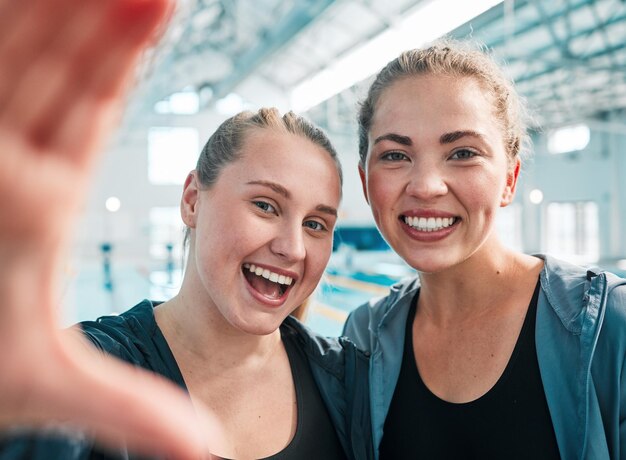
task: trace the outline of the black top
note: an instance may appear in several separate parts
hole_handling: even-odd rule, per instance
[[[85,335],[100,349],[124,360],[163,375],[186,390],[186,385],[170,348],[154,318],[153,303],[145,300],[120,316],[103,317],[97,320],[81,323]],[[290,364],[296,393],[298,414],[296,433],[288,446],[282,451],[267,458],[273,460],[283,460],[313,458],[336,459],[346,459],[334,426],[313,377],[307,357],[300,344],[295,330],[282,324],[280,328]],[[120,460],[146,458],[130,454],[126,451],[116,452],[106,451],[92,444],[91,440],[82,436],[28,435],[0,439],[0,460],[35,459],[81,460],[86,459]]]
[[[297,343],[294,332],[281,328],[281,334],[289,360],[295,388],[297,403],[297,427],[295,435],[288,446],[280,452],[267,458],[267,460],[301,460],[306,458],[317,459],[347,459],[345,455],[327,410],[311,372],[305,353]]]
[[[300,460],[305,458],[334,459],[347,459],[342,448],[318,389],[313,378],[306,356],[296,341],[295,333],[285,328],[281,328],[281,336],[288,356],[295,388],[297,403],[297,427],[295,435],[288,446],[279,453],[264,458],[263,460]]]
[[[471,402],[458,404],[445,401],[436,396],[426,387],[419,374],[413,351],[412,328],[417,302],[417,293],[407,320],[404,353],[399,377],[386,419],[380,449],[380,459],[555,459],[560,457],[541,379],[535,345],[535,324],[539,282],[536,287],[517,342],[504,372],[496,383],[486,394]]]

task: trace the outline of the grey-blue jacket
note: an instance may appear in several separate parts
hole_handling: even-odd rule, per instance
[[[541,287],[537,308],[536,331],[536,345],[540,371],[561,457],[565,459],[626,459],[626,280],[607,272],[595,272],[546,256],[538,255],[546,261],[540,276]],[[343,332],[362,349],[371,352],[370,371],[370,399],[372,414],[372,430],[377,459],[385,420],[400,371],[404,343],[405,325],[411,301],[419,288],[419,280],[415,278],[393,286],[388,296],[373,300],[352,312]]]

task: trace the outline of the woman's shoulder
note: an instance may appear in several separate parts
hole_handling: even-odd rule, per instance
[[[154,303],[148,300],[144,300],[127,311],[119,315],[109,315],[100,317],[93,321],[83,321],[78,324],[87,338],[100,350],[108,354],[114,355],[129,362],[140,365],[145,365],[145,351],[154,340],[154,336],[158,331],[158,327],[154,317]]]
[[[604,317],[603,328],[619,328],[622,334],[626,325],[626,279],[608,271],[595,267],[585,267],[577,265],[548,256],[542,256],[545,261],[545,266],[541,276],[542,289],[552,307],[557,313],[565,324],[582,326],[582,322],[585,317],[594,316],[599,313]],[[586,311],[589,304],[594,305],[593,312]]]
[[[615,329],[616,333],[621,339],[626,341],[626,279],[607,271],[604,275],[606,278],[607,298],[606,303],[605,322],[609,328]]]
[[[367,363],[368,357],[367,353],[358,348],[354,342],[348,338],[344,337],[330,337],[324,336],[312,330],[297,319],[289,315],[282,324],[280,328],[283,340],[291,340],[306,354],[307,358],[313,367],[321,368],[325,371],[335,375],[336,377],[343,378],[348,362],[353,363]]]
[[[376,330],[383,320],[383,317],[393,321],[393,315],[388,316],[389,312],[393,310],[402,310],[404,305],[408,306],[411,302],[420,286],[418,276],[414,276],[406,278],[391,286],[388,294],[384,296],[374,298],[363,304],[358,307],[349,314],[344,327],[343,334],[353,340],[362,348],[368,348],[370,331]]]
[[[293,316],[289,316],[283,322],[280,327],[283,338],[294,340],[304,347],[306,351],[311,352],[316,355],[324,356],[337,354],[338,355],[342,354],[347,350],[358,350],[354,343],[344,336],[336,337],[325,336],[313,330],[309,327]]]

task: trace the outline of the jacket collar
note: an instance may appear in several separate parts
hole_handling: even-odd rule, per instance
[[[292,334],[297,338],[308,357],[321,367],[332,374],[339,379],[343,379],[345,370],[344,342],[348,342],[348,340],[343,338],[329,338],[323,337],[315,333],[292,316],[288,316],[280,327],[283,334]]]
[[[585,309],[580,307],[589,301],[588,293],[590,289],[592,280],[597,276],[595,272],[567,262],[559,260],[547,255],[537,254],[536,257],[544,260],[544,267],[540,275],[541,286],[551,307],[567,330],[576,334],[581,334]]]
[[[608,295],[613,288],[626,282],[625,280],[606,272],[592,271],[547,256],[537,255],[545,261],[541,276],[542,294],[538,301],[536,334],[537,352],[543,384],[554,425],[561,454],[564,458],[605,458],[608,454],[603,436],[598,436],[593,430],[598,428],[597,424],[589,422],[590,418],[597,421],[600,417],[592,414],[598,407],[590,402],[594,388],[591,376],[591,366],[606,311]]]
[[[370,321],[370,326],[375,325],[376,329],[373,333],[378,336],[378,330],[385,324],[391,321],[404,323],[408,314],[410,304],[420,286],[419,276],[413,276],[406,278],[390,287],[390,291],[384,302],[382,308],[373,308],[372,313],[376,315],[375,321]],[[369,303],[372,307],[378,304],[380,299],[374,299]]]
[[[579,266],[560,260],[548,255],[540,254],[533,255],[544,261],[544,267],[541,272],[540,277],[541,286],[551,306],[563,324],[570,332],[577,333],[581,332],[583,311],[581,308],[581,304],[590,288],[591,282],[597,275],[596,271],[586,270]],[[383,308],[376,311],[377,317],[373,323],[379,328],[383,324],[393,319],[400,312],[405,311],[408,307],[420,285],[419,277],[415,276],[401,281],[391,287],[389,295],[385,300]],[[372,306],[379,302],[375,299],[370,302]]]

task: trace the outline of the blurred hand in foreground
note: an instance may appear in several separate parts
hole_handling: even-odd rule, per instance
[[[88,189],[92,169],[101,145],[115,126],[143,49],[152,43],[172,12],[172,0],[0,0],[0,295],[0,430],[18,426],[36,428],[58,422],[85,430],[110,448],[124,444],[142,453],[164,453],[176,458],[197,458],[205,453],[204,434],[187,395],[165,380],[98,354],[78,333],[57,329],[58,274],[77,214]]]

